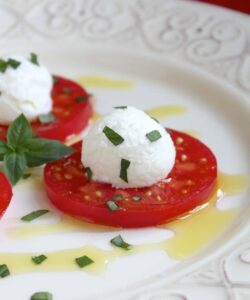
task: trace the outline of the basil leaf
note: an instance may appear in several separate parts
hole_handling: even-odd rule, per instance
[[[51,293],[47,292],[38,292],[34,293],[31,297],[31,300],[53,300],[53,297]]]
[[[54,114],[50,113],[48,114],[39,115],[38,118],[41,123],[44,124],[52,123],[56,121],[56,118]]]
[[[22,63],[14,59],[9,58],[7,62],[9,66],[10,66],[14,69],[17,69],[20,65]]]
[[[120,177],[122,180],[128,183],[128,180],[127,171],[129,167],[131,162],[129,160],[123,159],[122,158],[121,162]]]
[[[75,260],[79,267],[82,268],[95,262],[90,258],[88,256],[84,255],[84,256],[76,258]]]
[[[32,63],[39,66],[38,58],[36,54],[35,53],[31,53],[30,55],[30,59],[31,63]]]
[[[5,72],[8,66],[8,63],[2,59],[0,59],[0,72],[3,73]]]
[[[146,134],[146,136],[150,142],[154,142],[161,138],[161,135],[159,131],[157,130],[153,130],[155,131],[152,131]]]
[[[1,266],[0,264],[0,277],[2,278],[6,277],[10,275],[10,272],[7,265],[6,264],[2,264]]]
[[[15,147],[20,146],[24,146],[26,143],[28,139],[32,138],[32,133],[33,135],[32,129],[29,123],[23,114],[21,114],[10,126],[7,132],[7,144],[12,146]]]
[[[126,250],[130,250],[131,246],[130,244],[126,243],[123,239],[121,235],[119,235],[117,236],[110,240],[112,241],[109,242],[115,246]]]
[[[34,256],[31,258],[34,263],[38,265],[45,261],[47,258],[46,256],[42,254],[43,255],[35,256]]]
[[[42,165],[46,163],[51,162],[57,160],[74,152],[73,148],[67,146],[60,142],[47,139],[31,139],[27,141],[27,145],[26,146],[29,151],[26,153],[27,161],[27,165],[30,167],[34,167]]]
[[[123,137],[121,136],[116,132],[112,129],[107,126],[105,126],[103,130],[103,132],[112,144],[116,146],[122,144],[124,141]]]
[[[24,221],[28,222],[33,221],[33,220],[38,218],[49,212],[49,210],[45,209],[39,209],[41,210],[37,210],[30,213],[22,217],[21,218],[22,221]]]
[[[114,211],[119,210],[119,206],[113,201],[109,200],[111,201],[107,201],[106,204],[110,211]]]
[[[8,153],[9,151],[10,153],[10,149],[9,149],[4,141],[0,140],[0,160],[1,162],[4,158],[4,155]]]
[[[93,176],[93,172],[92,172],[91,168],[88,167],[84,170],[86,171],[86,175],[89,181],[91,181]]]
[[[12,184],[13,185],[15,185],[22,176],[27,165],[27,161],[25,155],[23,154],[13,152],[11,153],[7,153],[4,157],[4,161],[3,159],[4,165],[4,171],[9,180]]]
[[[86,96],[82,95],[81,95],[75,98],[75,100],[76,102],[81,103],[86,102],[88,98]]]

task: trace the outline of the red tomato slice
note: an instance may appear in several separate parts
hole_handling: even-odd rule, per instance
[[[173,169],[167,178],[151,186],[145,188],[117,189],[108,184],[100,183],[88,180],[81,162],[81,142],[75,145],[76,152],[69,157],[47,165],[44,173],[47,192],[48,196],[54,205],[65,213],[90,222],[123,227],[140,227],[156,225],[167,222],[190,211],[207,200],[215,187],[217,175],[217,165],[216,158],[208,147],[198,140],[186,134],[173,130],[169,130],[176,147],[177,153],[176,161]],[[107,200],[111,200],[119,206],[119,210],[111,211],[107,206]],[[141,197],[141,199],[133,198],[135,196]],[[122,197],[123,200],[114,200]],[[120,197],[114,197],[118,195],[122,196]]]
[[[0,173],[0,192],[1,190],[0,197],[0,217],[3,215],[9,204],[12,197],[12,188],[8,180],[4,174],[2,173]]]
[[[92,106],[89,100],[89,95],[81,86],[74,82],[70,80],[59,77],[55,77],[56,79],[52,91],[53,108],[52,113],[56,116],[56,121],[47,124],[43,124],[38,120],[31,123],[32,128],[38,137],[52,139],[56,140],[65,141],[67,137],[75,134],[79,134],[87,125],[89,120],[92,116],[93,112]],[[4,125],[0,125],[0,140],[5,140],[8,126]],[[85,99],[86,101],[80,102]]]

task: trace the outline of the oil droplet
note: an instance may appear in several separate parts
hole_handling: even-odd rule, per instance
[[[106,89],[127,89],[132,88],[136,85],[135,84],[133,81],[129,80],[121,80],[105,77],[99,75],[93,76],[95,75],[92,75],[88,76],[80,76],[77,80],[79,83],[85,87],[91,88]]]
[[[153,117],[157,119],[161,119],[169,117],[176,116],[177,116],[188,112],[187,108],[182,106],[176,105],[164,105],[166,106],[161,106],[153,107],[150,109],[146,110],[146,113]]]

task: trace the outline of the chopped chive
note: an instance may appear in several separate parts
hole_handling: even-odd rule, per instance
[[[37,218],[38,218],[43,215],[49,212],[49,210],[43,209],[35,211],[34,211],[26,215],[21,218],[22,221],[26,221],[29,222]]]
[[[63,94],[72,94],[72,89],[68,88],[64,88],[63,90]]]
[[[76,102],[81,103],[82,103],[87,101],[87,97],[82,95],[81,95],[75,98],[75,100]]]
[[[161,135],[159,131],[157,130],[153,130],[155,131],[152,131],[146,134],[146,136],[150,142],[154,142],[161,138]]]
[[[20,66],[21,62],[18,61],[14,59],[9,58],[11,59],[8,59],[7,64],[13,68],[16,69]]]
[[[131,246],[130,244],[126,243],[123,239],[121,235],[119,235],[117,236],[110,240],[112,241],[109,242],[115,246],[126,250],[130,250]]]
[[[119,195],[115,195],[113,198],[113,200],[117,201],[118,200],[123,200],[124,199],[122,195],[118,194]]]
[[[31,297],[31,300],[53,300],[53,295],[51,293],[47,292],[38,292],[34,293]]]
[[[56,76],[52,76],[53,82],[55,84],[59,82],[59,78]]]
[[[42,254],[43,255],[35,256],[34,256],[31,258],[34,263],[38,265],[40,264],[48,258],[46,256]]]
[[[108,208],[112,211],[114,211],[119,210],[119,206],[113,201],[109,200],[111,201],[107,201],[106,204]]]
[[[127,109],[127,106],[116,106],[113,108],[118,109]]]
[[[76,258],[75,260],[79,267],[82,268],[91,264],[95,262],[90,258],[88,256],[84,255],[84,256]]]
[[[150,118],[152,119],[156,122],[159,123],[159,122],[156,118],[152,117]]]
[[[142,197],[140,196],[132,196],[132,198],[134,201],[138,201],[142,199]]]
[[[103,132],[110,141],[112,144],[116,146],[122,144],[124,140],[122,136],[121,136],[112,129],[107,126],[105,126],[103,130]]]
[[[54,122],[56,119],[55,115],[51,113],[47,114],[46,114],[38,116],[39,121],[43,124],[46,124]]]
[[[92,172],[91,168],[88,167],[85,169],[86,173],[86,174],[89,180],[91,181],[93,176],[93,172]]]
[[[0,72],[4,73],[6,70],[8,66],[8,63],[2,59],[0,59]]]
[[[122,180],[128,183],[127,171],[130,165],[130,161],[125,159],[122,159],[121,162],[120,177]]]
[[[10,272],[6,264],[2,264],[1,266],[0,264],[0,277],[2,278],[6,277],[10,275]]]
[[[39,66],[38,58],[37,54],[33,53],[30,54],[30,59],[31,63],[32,63]]]
[[[27,173],[23,175],[22,178],[25,179],[29,178],[31,175],[30,173]]]

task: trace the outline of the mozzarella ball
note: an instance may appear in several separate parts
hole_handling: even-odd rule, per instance
[[[127,107],[125,108],[115,108],[108,114],[92,125],[84,139],[82,151],[82,162],[85,167],[89,167],[93,174],[92,179],[99,182],[108,183],[117,188],[125,188],[146,187],[154,184],[167,177],[175,162],[176,151],[171,137],[163,127],[148,115],[142,111],[133,107]],[[123,141],[117,145],[112,143],[105,133],[105,129],[109,128],[122,137]],[[126,168],[122,167],[122,160],[130,163]],[[156,133],[156,139],[152,132]]]
[[[19,56],[5,56],[0,59],[7,61],[13,59],[21,63],[17,68],[13,68],[10,64],[5,71],[0,73],[0,124],[8,124],[15,120],[22,113],[31,121],[35,119],[40,115],[49,113],[52,109],[51,91],[53,83],[52,76],[44,66],[32,63],[29,59]]]

